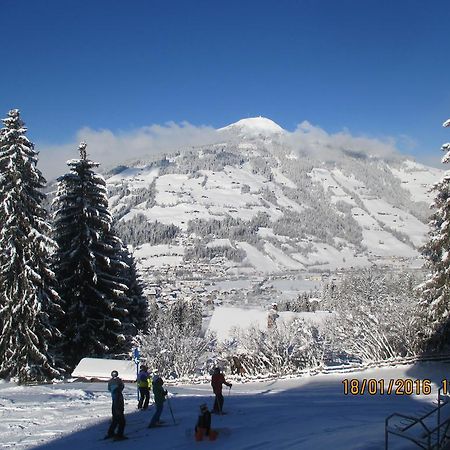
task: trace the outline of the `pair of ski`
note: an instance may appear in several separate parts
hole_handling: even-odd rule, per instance
[[[154,428],[158,428],[163,427],[174,426],[179,425],[180,422],[178,421],[177,423],[176,421],[172,422],[160,421],[159,423],[146,427],[151,429]]]
[[[226,427],[222,427],[218,428],[214,427],[213,429],[217,434],[217,438],[222,437],[226,437],[231,435],[231,429]],[[177,426],[181,423],[179,422],[172,423],[168,422],[162,422],[161,424],[155,425],[149,428],[161,428],[168,427]],[[136,440],[145,438],[153,434],[149,432],[143,435],[127,437],[128,438],[122,439],[125,441],[132,440]],[[185,430],[185,434],[187,438],[192,439],[195,437],[195,432],[193,428],[189,428]],[[108,442],[118,442],[123,440],[117,440],[112,439]],[[206,436],[204,440],[209,440]]]
[[[135,436],[127,436],[123,438],[121,438],[115,439],[114,437],[104,438],[101,440],[112,442],[118,442],[123,441],[140,439],[148,436],[152,434],[149,432],[143,435]],[[158,424],[156,424],[151,427],[147,427],[147,429],[161,428],[166,427],[177,426],[181,422],[174,422],[174,423],[162,421]]]
[[[111,436],[106,436],[101,440],[113,442],[124,441],[130,439],[126,436],[120,436],[115,435]]]

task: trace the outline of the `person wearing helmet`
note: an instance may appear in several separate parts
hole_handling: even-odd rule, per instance
[[[224,398],[222,392],[222,385],[224,384],[231,388],[232,384],[225,381],[224,376],[219,367],[216,367],[213,372],[211,383],[215,397],[214,405],[211,413],[222,414],[223,412],[223,408]]]
[[[114,370],[111,373],[111,378],[108,382],[108,389],[111,393],[112,399],[112,420],[105,439],[113,438],[115,440],[122,440],[128,438],[124,435],[124,431],[126,423],[124,413],[124,400],[123,395],[124,383],[118,375],[118,371]],[[117,429],[117,433],[115,433],[116,427]]]
[[[152,388],[154,396],[155,406],[156,404],[156,410],[154,414],[148,427],[151,428],[156,426],[159,424],[159,420],[163,409],[165,398],[168,393],[163,387],[164,382],[160,376],[157,375],[153,377],[152,384]]]
[[[150,375],[148,372],[148,368],[145,364],[140,367],[140,371],[137,377],[137,383],[139,391],[139,396],[138,409],[147,410],[148,408],[150,397],[150,392],[151,380]]]

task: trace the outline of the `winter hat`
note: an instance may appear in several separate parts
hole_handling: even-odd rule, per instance
[[[111,377],[114,378],[118,377],[118,371],[114,370],[111,372]]]

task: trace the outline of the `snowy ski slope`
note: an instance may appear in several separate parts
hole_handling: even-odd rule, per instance
[[[244,383],[234,380],[231,395],[225,389],[225,416],[213,416],[213,427],[230,429],[230,435],[221,437],[215,442],[195,442],[190,432],[195,423],[199,405],[204,402],[213,403],[209,384],[175,385],[168,387],[172,409],[179,425],[150,430],[146,428],[152,414],[152,408],[146,412],[137,412],[135,386],[127,383],[125,391],[128,441],[117,443],[101,441],[108,427],[111,400],[105,383],[71,383],[35,386],[18,386],[8,383],[0,383],[0,445],[2,449],[81,450],[106,449],[119,447],[123,450],[133,450],[137,448],[155,448],[162,450],[209,448],[243,450],[247,449],[376,450],[384,448],[384,418],[393,412],[418,413],[431,406],[436,394],[436,387],[449,373],[449,363],[423,362],[412,365],[381,368],[346,374],[339,373],[278,380]],[[433,394],[404,396],[392,395],[344,395],[343,382],[344,378],[357,379],[395,380],[400,378],[431,379]],[[409,449],[408,443],[393,439],[391,449]],[[172,421],[167,403],[162,418],[169,426]]]

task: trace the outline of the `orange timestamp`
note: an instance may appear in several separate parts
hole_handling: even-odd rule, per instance
[[[385,379],[364,378],[362,379],[343,379],[342,382],[344,391],[344,395],[386,395],[395,395],[399,396],[408,395],[431,395],[431,379],[419,379],[401,378],[385,380]],[[450,392],[450,380],[442,380],[442,393],[445,395]]]

